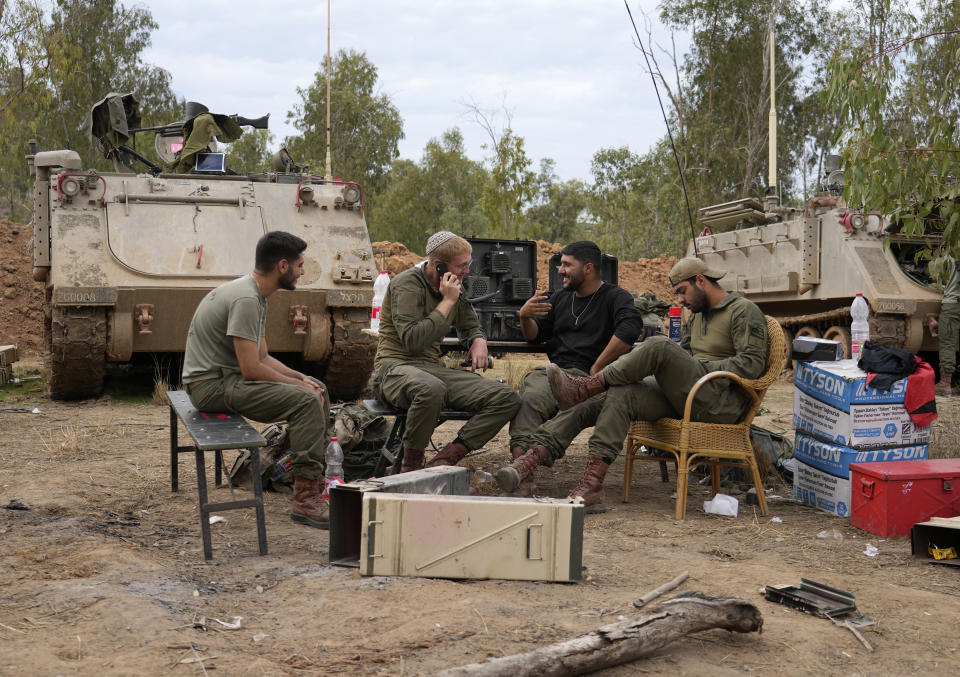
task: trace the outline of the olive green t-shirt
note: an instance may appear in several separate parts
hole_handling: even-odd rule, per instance
[[[267,300],[260,295],[258,286],[250,274],[214,288],[202,300],[198,306],[188,330],[182,374],[182,384],[220,377],[223,373],[240,372],[233,342],[234,336],[256,342],[259,350],[260,339],[265,335]]]

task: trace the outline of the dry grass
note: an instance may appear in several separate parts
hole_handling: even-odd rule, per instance
[[[169,401],[167,397],[166,392],[172,389],[168,379],[169,370],[154,354],[153,358],[154,366],[154,382],[152,394],[152,400],[155,404],[163,406],[169,406]]]
[[[525,377],[532,371],[543,364],[543,360],[536,360],[520,354],[510,354],[503,361],[503,377],[506,384],[519,391]]]
[[[938,419],[931,426],[931,439],[929,453],[929,458],[953,458],[960,457],[960,397],[937,398]]]

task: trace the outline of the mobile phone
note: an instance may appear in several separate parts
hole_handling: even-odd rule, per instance
[[[446,263],[442,261],[438,261],[436,264],[436,270],[438,274],[442,277],[449,271],[449,267]]]

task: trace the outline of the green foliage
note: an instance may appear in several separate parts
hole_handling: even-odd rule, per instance
[[[518,135],[509,126],[500,134],[495,136],[483,148],[493,153],[489,160],[491,165],[489,178],[482,188],[481,207],[488,220],[492,232],[502,236],[514,238],[519,237],[522,221],[522,210],[533,195],[535,174],[529,169],[533,162],[526,154],[523,137]]]
[[[340,50],[333,58],[331,70],[331,161],[333,175],[362,184],[370,205],[374,204],[376,195],[383,189],[386,175],[399,153],[397,144],[404,136],[401,116],[388,95],[376,91],[378,80],[378,70],[363,52]],[[313,82],[307,89],[297,88],[300,100],[286,116],[301,134],[286,139],[285,146],[298,163],[309,165],[313,174],[322,175],[325,168],[326,144],[326,64],[324,60]]]
[[[554,242],[572,242],[587,226],[583,221],[588,203],[588,188],[582,181],[575,179],[561,182],[555,172],[555,163],[552,159],[546,158],[541,161],[541,169],[534,179],[534,203],[526,211],[526,237]]]
[[[394,162],[386,178],[386,187],[367,219],[374,239],[389,239],[401,242],[414,251],[422,251],[426,239],[431,233],[444,229],[465,234],[481,236],[488,234],[486,220],[480,209],[480,191],[488,176],[481,165],[467,158],[464,150],[462,133],[456,127],[447,131],[438,139],[432,139],[427,143],[419,163],[401,159]]]
[[[0,137],[0,212],[23,221],[32,209],[29,198],[31,184],[23,157],[27,152],[28,139],[36,138],[40,150],[71,148],[81,154],[84,166],[110,170],[111,166],[84,138],[79,129],[91,106],[110,91],[133,92],[139,100],[145,126],[179,120],[181,103],[173,93],[168,72],[143,62],[142,53],[150,44],[150,36],[157,26],[149,11],[141,6],[130,8],[115,0],[56,0],[48,17],[32,1],[18,0],[5,3],[0,22]]]
[[[226,144],[226,166],[239,174],[246,174],[272,171],[272,155],[270,147],[274,140],[274,135],[267,130],[244,128],[244,132],[240,139],[230,144]]]
[[[868,39],[833,59],[829,64],[830,82],[825,96],[840,110],[841,125],[836,140],[842,146],[848,204],[879,211],[908,234],[942,234],[942,245],[926,251],[924,255],[937,257],[948,252],[956,253],[960,230],[960,149],[960,28],[960,5],[944,0],[927,4],[919,22],[914,21],[887,1],[876,3],[883,19],[898,18],[897,28],[909,38],[892,41],[876,30],[867,34]]]

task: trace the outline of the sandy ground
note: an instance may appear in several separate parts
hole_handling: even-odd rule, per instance
[[[952,671],[960,662],[953,628],[960,613],[960,570],[913,561],[907,539],[879,539],[838,519],[786,500],[772,500],[770,516],[762,517],[747,505],[736,519],[706,515],[700,508],[709,486],[693,486],[687,520],[673,520],[672,485],[661,484],[655,464],[639,464],[631,504],[619,502],[623,464],[614,464],[607,478],[607,514],[587,517],[584,536],[584,581],[574,584],[360,577],[358,570],[327,565],[328,533],[290,522],[287,495],[266,494],[269,556],[258,557],[253,510],[226,512],[227,522],[213,526],[214,560],[202,559],[193,461],[181,459],[179,493],[169,490],[167,410],[144,396],[111,392],[97,401],[57,404],[43,399],[38,380],[0,388],[0,507],[18,498],[28,510],[0,509],[0,675],[200,675],[215,668],[218,675],[429,674],[443,668],[527,650],[569,638],[635,613],[630,602],[687,569],[691,578],[680,590],[749,598],[760,608],[764,619],[763,634],[737,635],[716,629],[678,640],[646,659],[599,673],[605,675],[664,674],[904,675]],[[863,632],[877,650],[871,654],[845,629],[764,600],[758,590],[766,584],[799,583],[802,576],[854,592],[861,610],[878,622]],[[539,488],[544,495],[564,496],[579,477],[586,455],[584,433],[555,467],[538,471]],[[789,428],[793,386],[785,379],[771,388],[760,424],[777,431]],[[476,468],[494,469],[507,460],[505,432],[464,462]],[[452,439],[458,423],[447,423],[435,433],[437,444]],[[816,538],[823,529],[837,529],[843,540]],[[213,619],[230,622],[241,616],[241,629],[230,631]],[[861,554],[869,542],[881,550],[876,558]],[[216,500],[230,499],[225,487],[213,493]],[[203,616],[206,629],[193,626]],[[782,484],[774,493],[789,496]]]

